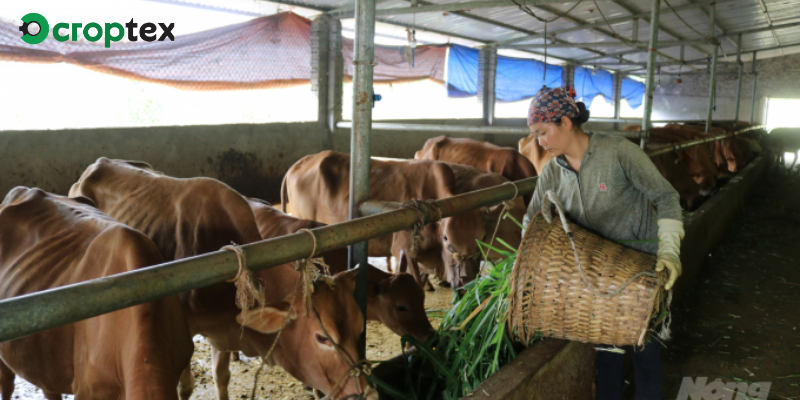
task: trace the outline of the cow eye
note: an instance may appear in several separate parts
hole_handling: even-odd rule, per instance
[[[395,307],[398,312],[406,312],[408,311],[407,308],[401,305],[396,305],[396,307]]]
[[[330,340],[325,336],[318,333],[315,334],[315,340],[316,338],[317,342],[323,345],[330,345]]]
[[[443,238],[444,242],[449,242],[447,235],[443,235]]]

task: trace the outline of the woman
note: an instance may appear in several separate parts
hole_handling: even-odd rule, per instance
[[[680,242],[684,234],[679,195],[661,175],[645,153],[635,144],[623,137],[593,134],[582,130],[581,125],[589,119],[589,113],[582,102],[576,103],[574,90],[568,87],[543,89],[532,99],[528,115],[528,126],[543,148],[555,156],[543,168],[523,222],[526,227],[541,208],[542,199],[547,190],[553,190],[562,202],[565,212],[573,222],[605,238],[615,241],[626,241],[658,238],[658,242],[630,243],[624,245],[657,256],[657,272],[667,268],[671,274],[664,288],[670,290],[681,271]],[[659,341],[651,340],[642,348],[634,349],[627,345],[625,349],[633,352],[637,400],[662,400],[662,375]],[[597,400],[621,400],[624,355],[615,352],[597,351]],[[610,348],[602,345],[599,349]]]

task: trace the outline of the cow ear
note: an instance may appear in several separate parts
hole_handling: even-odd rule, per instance
[[[236,321],[241,325],[262,333],[267,334],[274,333],[278,331],[286,318],[293,320],[297,318],[297,314],[292,310],[290,313],[290,303],[282,302],[265,306],[250,310],[243,311],[236,317]]]

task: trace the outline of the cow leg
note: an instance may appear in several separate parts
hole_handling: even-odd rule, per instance
[[[392,263],[392,256],[387,256],[386,259],[387,271],[388,273],[392,273],[393,272]]]
[[[218,396],[218,400],[229,400],[228,392],[228,388],[231,376],[229,368],[230,358],[230,352],[217,350],[212,345],[212,360],[213,376],[217,390]]]
[[[187,366],[183,371],[179,379],[178,392],[180,400],[189,400],[193,392],[195,384],[193,373],[190,362]]]
[[[790,166],[789,170],[792,171],[797,161],[798,157],[800,157],[800,152],[798,152],[795,156],[791,166]]]
[[[421,279],[423,280],[423,284],[421,285],[426,291],[433,292],[435,291],[435,289],[431,282],[429,278],[429,274],[425,273],[421,273]]]
[[[2,394],[2,400],[11,400],[15,385],[14,386],[15,375],[13,371],[0,359],[0,390]]]
[[[44,397],[48,400],[62,400],[63,398],[61,393],[54,392],[50,392],[43,390]]]
[[[239,351],[233,351],[235,352],[231,352],[232,360],[235,361],[241,361],[240,356],[240,355]]]

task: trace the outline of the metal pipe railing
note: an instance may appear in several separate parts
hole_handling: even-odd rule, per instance
[[[489,126],[459,125],[441,125],[419,124],[397,123],[374,123],[372,125],[373,130],[421,131],[434,132],[457,133],[504,134],[527,135],[531,133],[527,127],[511,127]],[[634,138],[638,138],[639,134],[635,132],[625,131],[597,131],[598,133],[622,136]],[[352,123],[348,121],[342,121],[337,124],[337,128],[347,129],[351,127]],[[596,121],[589,122],[614,122],[612,121]]]
[[[228,251],[220,251],[149,267],[138,270],[2,300],[0,304],[0,342],[4,342],[117,310],[231,279],[236,276],[239,267],[235,253]],[[388,212],[313,229],[317,244],[316,249],[317,254],[410,228],[419,220],[419,213],[408,208]],[[311,235],[301,232],[242,246],[250,269],[256,272],[310,256],[314,245]],[[515,189],[510,185],[502,185],[436,201],[445,218],[481,207],[497,204],[514,197]],[[515,181],[519,195],[532,193],[536,185],[536,177]],[[434,221],[434,211],[423,207],[426,224]]]
[[[652,150],[645,152],[649,157],[653,157],[671,152],[680,150],[692,147],[711,142],[733,137],[749,131],[764,129],[766,125],[755,125],[730,133],[717,135],[712,137],[692,140],[680,143],[666,145],[657,149]]]

